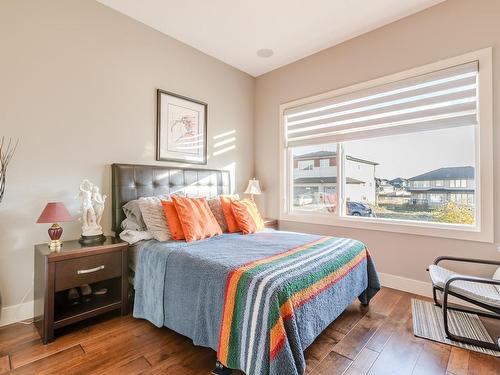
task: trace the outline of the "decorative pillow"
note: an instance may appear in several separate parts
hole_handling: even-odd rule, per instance
[[[233,200],[231,203],[231,208],[238,226],[244,234],[248,234],[258,232],[264,230],[264,222],[256,205],[254,201],[249,199],[244,199],[240,201]]]
[[[179,218],[186,241],[189,242],[215,236],[223,233],[213,214],[211,211],[205,198],[189,198],[172,196],[172,199]]]
[[[227,225],[227,230],[229,233],[233,233],[238,232],[240,231],[240,227],[239,227],[234,215],[232,208],[232,202],[238,200],[238,198],[233,198],[230,196],[220,196],[220,201],[224,215]]]
[[[120,240],[121,239],[127,242],[131,245],[143,240],[148,240],[153,239],[153,238],[152,234],[148,231],[143,231],[126,229],[119,233]]]
[[[159,197],[146,197],[138,199],[138,202],[142,217],[146,225],[147,229],[151,234],[153,238],[159,241],[166,241],[171,238],[170,231],[168,227],[163,208]]]
[[[123,230],[140,231],[145,231],[147,230],[146,227],[142,228],[136,221],[130,218],[126,218],[122,221],[121,225],[121,229]]]
[[[185,236],[174,204],[172,201],[163,201],[162,199],[161,204],[163,208],[164,215],[168,224],[170,235],[173,240],[185,240]]]
[[[219,225],[221,228],[222,232],[228,232],[228,224],[225,217],[220,197],[222,197],[223,196],[218,196],[218,197],[210,199],[207,201],[210,208]],[[225,196],[225,197],[238,200],[239,199],[239,195],[235,194],[236,195],[231,195]]]
[[[125,214],[126,218],[122,223],[122,229],[126,230],[128,229],[132,229],[130,226],[136,225],[139,228],[134,230],[139,230],[143,231],[147,229],[147,228],[142,216],[139,205],[139,200],[135,199],[126,203],[122,208]]]
[[[499,266],[493,276],[493,279],[498,280],[500,281],[500,268]],[[500,293],[500,285],[495,285],[495,286],[499,293]]]

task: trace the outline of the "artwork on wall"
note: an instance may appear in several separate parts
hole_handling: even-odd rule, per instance
[[[156,159],[160,161],[168,161],[195,164],[206,164],[207,160],[207,104],[196,100],[158,89],[157,92],[157,146]]]

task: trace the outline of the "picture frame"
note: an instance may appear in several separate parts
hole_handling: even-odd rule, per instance
[[[207,164],[207,126],[208,104],[194,99],[160,89],[157,89],[157,125],[156,160],[190,164]]]

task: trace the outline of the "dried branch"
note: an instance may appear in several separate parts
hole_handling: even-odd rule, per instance
[[[7,143],[4,137],[2,137],[0,143],[0,202],[1,202],[5,192],[6,176],[7,167],[11,160],[15,152],[18,145],[18,139],[14,144],[12,139],[10,137]]]

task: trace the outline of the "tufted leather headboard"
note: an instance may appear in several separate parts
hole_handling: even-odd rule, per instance
[[[112,229],[118,234],[121,230],[120,225],[125,217],[122,209],[123,205],[129,201],[143,197],[175,193],[183,193],[189,196],[201,196],[209,198],[221,194],[230,194],[230,176],[229,171],[202,169],[196,169],[160,166],[125,164],[112,164]]]

